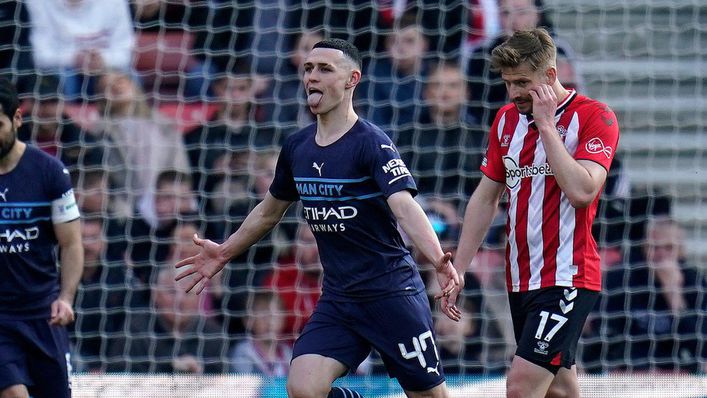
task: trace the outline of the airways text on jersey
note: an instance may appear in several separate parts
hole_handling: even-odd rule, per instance
[[[370,187],[371,177],[365,177],[353,179],[316,178],[295,177],[295,185],[303,204],[303,215],[314,232],[346,232],[346,222],[356,218],[359,212],[355,204],[355,200],[363,200],[380,196],[382,192],[371,192]]]

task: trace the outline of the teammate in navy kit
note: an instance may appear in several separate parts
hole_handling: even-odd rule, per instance
[[[73,301],[83,269],[83,251],[81,240],[79,215],[68,172],[59,161],[36,148],[17,140],[17,130],[22,122],[16,91],[10,82],[0,78],[0,397],[7,398],[62,398],[71,396],[69,381],[69,343],[65,326],[74,320]],[[58,270],[56,250],[58,243],[60,255]]]
[[[195,236],[193,241],[201,247],[199,254],[178,262],[177,267],[190,266],[177,278],[192,277],[190,288],[200,292],[207,280],[222,269],[229,260],[245,251],[276,225],[292,202],[302,200],[303,214],[316,238],[324,270],[323,291],[314,313],[295,344],[287,387],[290,397],[330,397],[345,396],[341,389],[330,387],[335,379],[357,368],[373,347],[379,352],[391,377],[396,377],[409,397],[445,397],[447,391],[435,344],[431,314],[424,286],[416,267],[397,230],[398,222],[417,247],[435,266],[442,291],[440,295],[442,311],[452,319],[458,320],[461,312],[447,299],[459,286],[459,278],[450,260],[451,255],[443,252],[425,213],[413,199],[416,189],[413,179],[392,142],[378,127],[358,117],[352,106],[352,92],[361,79],[361,64],[357,49],[345,40],[331,39],[318,42],[305,60],[303,80],[310,109],[317,117],[317,122],[290,136],[280,154],[274,180],[266,197],[248,216],[240,228],[221,245]]]

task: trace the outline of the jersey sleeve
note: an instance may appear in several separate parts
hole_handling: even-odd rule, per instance
[[[500,140],[500,136],[502,133],[499,120],[505,116],[502,116],[502,111],[499,111],[491,127],[488,137],[489,137],[489,141],[486,153],[482,161],[481,168],[482,173],[492,180],[505,184],[505,170],[501,155]]]
[[[48,166],[46,178],[47,189],[51,204],[51,213],[52,223],[57,224],[72,221],[80,217],[80,214],[71,183],[69,172],[58,160],[52,159]]]
[[[269,189],[271,195],[277,199],[292,202],[299,200],[299,194],[296,187],[292,171],[291,155],[292,145],[291,140],[288,140],[283,147],[279,155],[275,171],[275,175],[272,183]]]
[[[380,134],[374,134],[363,148],[363,159],[376,183],[386,198],[397,192],[404,190],[410,191],[414,197],[417,193],[417,188],[414,180],[411,174],[391,139],[381,132]]]
[[[611,163],[613,159],[617,148],[619,137],[619,131],[617,119],[614,113],[608,106],[603,105],[591,114],[583,122],[583,127],[579,135],[579,139],[574,158],[577,160],[590,160],[596,162],[609,171]]]

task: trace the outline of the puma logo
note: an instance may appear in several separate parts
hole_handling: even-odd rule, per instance
[[[382,144],[380,145],[381,149],[390,149],[390,150],[395,152],[395,149],[392,144],[388,145],[386,144]]]
[[[2,197],[3,201],[6,202],[7,202],[6,194],[8,193],[9,189],[10,188],[5,188],[3,192],[1,194],[0,192],[0,197]]]
[[[434,373],[438,375],[438,376],[440,375],[438,370],[439,364],[439,360],[434,368],[430,367],[427,367],[426,369],[427,373]]]
[[[324,164],[324,162],[321,163],[321,165],[319,165],[315,162],[314,161],[312,167],[317,170],[320,177],[322,176],[322,168]]]

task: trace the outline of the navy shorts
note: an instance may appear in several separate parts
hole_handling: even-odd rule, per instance
[[[348,367],[350,371],[355,370],[374,348],[379,352],[390,377],[395,378],[406,391],[426,391],[445,381],[435,343],[435,336],[429,302],[425,292],[413,295],[388,297],[377,300],[364,302],[344,302],[325,300],[319,301],[312,316],[294,345],[293,358],[306,354],[316,354],[335,359]]]
[[[516,355],[548,370],[556,374],[560,367],[571,368],[575,363],[577,345],[585,322],[599,296],[599,292],[569,287],[551,287],[525,292],[508,293],[516,341],[518,346]]]
[[[67,398],[71,397],[69,378],[69,346],[68,335],[65,327],[49,325],[48,320],[44,319],[14,320],[6,320],[0,319],[0,391],[11,386],[19,384],[27,386],[30,394],[34,398]]]

